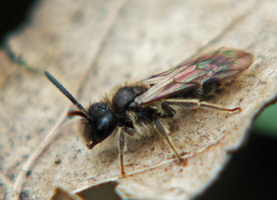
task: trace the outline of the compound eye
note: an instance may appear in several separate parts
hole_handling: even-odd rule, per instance
[[[104,117],[99,124],[97,128],[97,131],[102,133],[104,137],[105,136],[109,133],[108,132],[110,123],[110,121],[108,117]]]

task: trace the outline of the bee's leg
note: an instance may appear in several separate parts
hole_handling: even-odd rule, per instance
[[[228,112],[232,114],[238,113],[241,112],[241,108],[240,107],[236,107],[232,109],[225,108],[219,105],[210,103],[205,101],[200,101],[200,108],[206,109],[210,109],[219,110],[224,112]]]
[[[177,157],[178,157],[179,161],[181,161],[182,160],[178,152],[177,151],[176,147],[173,144],[171,138],[169,135],[171,133],[164,125],[160,123],[158,119],[154,119],[155,127],[158,132],[165,140],[170,147],[174,152]]]
[[[187,109],[199,109],[197,108],[210,109],[217,110],[225,112],[232,113],[230,114],[238,113],[242,110],[241,109],[240,107],[236,107],[232,109],[230,109],[223,107],[220,105],[209,103],[210,102],[201,101],[197,99],[166,99],[164,103],[166,103],[170,105],[184,106]]]
[[[120,166],[121,172],[121,176],[125,176],[126,174],[124,168],[124,152],[126,148],[125,149],[126,144],[125,146],[126,137],[125,135],[126,131],[123,127],[120,132],[119,143],[119,156]]]

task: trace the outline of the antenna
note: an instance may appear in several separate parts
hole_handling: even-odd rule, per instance
[[[79,104],[77,100],[62,86],[48,71],[45,71],[45,74],[48,79],[65,95],[73,104],[77,106],[80,111],[89,119],[90,119],[90,117],[87,112],[83,107],[81,104]]]

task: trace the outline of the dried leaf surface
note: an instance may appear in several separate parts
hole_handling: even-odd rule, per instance
[[[146,198],[190,198],[200,193],[216,178],[228,159],[228,153],[236,149],[240,146],[255,115],[265,105],[276,97],[277,81],[276,42],[277,26],[275,22],[277,3],[270,1],[257,2],[253,0],[221,2],[215,1],[130,1],[49,1],[42,2],[36,7],[29,23],[21,30],[10,36],[7,42],[7,49],[0,50],[1,101],[0,105],[1,133],[0,137],[1,181],[0,191],[6,191],[4,198],[23,196],[30,198],[48,199],[53,193],[54,188],[59,184],[71,191],[114,177],[119,184],[115,190],[122,195]],[[234,115],[228,115],[212,111],[199,110],[187,112],[176,117],[179,130],[172,133],[173,142],[181,152],[189,152],[187,165],[178,164],[169,148],[159,136],[155,135],[139,140],[128,138],[128,150],[125,154],[126,171],[130,175],[125,178],[116,179],[120,172],[118,164],[118,135],[106,140],[91,151],[87,150],[77,133],[75,120],[66,120],[65,113],[71,104],[43,75],[45,69],[49,71],[83,104],[99,99],[103,93],[127,79],[136,79],[145,78],[155,73],[168,69],[173,65],[199,53],[223,47],[246,50],[254,54],[256,58],[252,66],[225,90],[210,101],[230,108],[239,106],[243,109],[241,113]],[[7,51],[17,60],[10,60],[7,55]]]

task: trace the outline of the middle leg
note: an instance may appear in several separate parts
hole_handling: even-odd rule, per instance
[[[155,119],[154,122],[155,125],[154,125],[157,131],[164,139],[173,151],[179,160],[180,161],[182,161],[182,159],[179,154],[175,146],[173,145],[171,137],[168,135],[171,133],[163,124],[162,125],[158,119]]]

